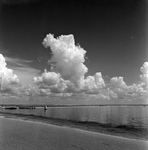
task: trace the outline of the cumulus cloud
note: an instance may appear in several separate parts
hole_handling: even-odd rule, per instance
[[[59,84],[60,76],[60,75],[54,72],[47,72],[46,68],[45,71],[40,77],[35,77],[33,78],[34,82],[38,84],[42,84],[42,83],[50,86],[53,85],[57,84],[58,82]]]
[[[102,72],[98,72],[94,74],[96,75],[84,77],[88,70],[87,66],[83,63],[85,63],[85,59],[86,51],[81,47],[76,45],[75,42],[74,37],[72,34],[68,35],[62,35],[56,39],[52,34],[48,34],[43,41],[43,45],[51,50],[52,54],[51,58],[48,62],[50,63],[51,67],[50,71],[45,70],[43,74],[41,76],[35,77],[34,77],[33,81],[38,87],[38,91],[39,95],[50,95],[53,93],[58,93],[56,94],[64,93],[60,95],[71,93],[81,93],[94,95],[99,99],[108,99],[106,100],[121,98],[134,97],[142,95],[146,95],[147,91],[144,86],[148,84],[148,64],[146,61],[141,68],[142,75],[140,75],[140,77],[143,82],[142,82],[138,84],[127,85],[124,80],[124,78],[120,76],[118,77],[112,77],[110,80],[110,84],[106,85],[101,73]]]
[[[101,90],[104,86],[105,88],[105,83],[102,77],[102,76],[101,72],[96,73],[94,76],[87,76],[87,78],[85,80],[84,85],[84,89],[85,89],[87,93],[98,93],[100,88]]]
[[[19,85],[19,80],[17,76],[17,74],[16,76],[13,72],[13,70],[7,68],[7,64],[6,64],[4,56],[1,54],[0,55],[0,82],[1,90],[11,89],[14,85]]]
[[[123,77],[115,77],[111,78],[110,82],[112,87],[114,88],[114,92],[115,91],[126,94],[136,95],[138,94],[138,95],[147,93],[148,81],[148,62],[144,62],[143,66],[140,69],[140,70],[142,73],[142,75],[140,75],[140,78],[142,82],[138,84],[135,84],[135,83],[129,86],[124,82]]]
[[[141,73],[142,71],[142,75],[140,75],[141,80],[145,83],[146,86],[148,86],[148,62],[145,62],[141,68],[140,69]]]
[[[75,42],[74,37],[72,34],[68,35],[62,35],[56,39],[52,34],[48,34],[43,41],[43,44],[47,49],[49,46],[53,54],[49,62],[51,65],[51,71],[49,72],[45,70],[45,72],[39,77],[34,77],[34,83],[35,83],[41,86],[48,87],[51,91],[52,92],[70,92],[91,91],[91,92],[96,91],[104,87],[105,87],[105,83],[100,72],[97,73],[93,76],[88,76],[85,80],[85,75],[88,71],[88,69],[84,64],[86,51],[82,48],[79,46],[75,45]]]
[[[131,85],[128,85],[124,82],[123,77],[112,77],[110,81],[111,85],[110,89],[117,94],[118,98],[126,97],[124,98],[128,97],[126,96],[134,97],[146,94],[147,92],[146,88],[145,90],[144,87],[144,83],[135,84],[135,83]]]
[[[110,81],[113,86],[119,88],[126,88],[127,86],[125,82],[123,81],[123,77],[119,76],[121,77],[112,77]]]
[[[50,61],[51,63],[54,62],[55,62],[54,66],[52,66],[51,70],[55,72],[56,72],[60,73],[61,77],[65,80],[69,80],[73,83],[79,87],[83,85],[82,84],[84,80],[84,75],[88,70],[88,68],[83,64],[85,60],[85,55],[86,51],[82,48],[80,46],[76,46],[75,44],[74,37],[73,35],[63,35],[56,39],[54,38],[52,34],[48,34],[45,39],[44,38],[43,45],[46,47],[50,47],[53,55]]]
[[[132,93],[130,94],[134,95],[142,95],[147,93],[147,91],[148,90],[144,89],[144,84],[142,83],[138,84],[132,84],[132,85],[127,87],[128,91],[128,94]]]
[[[48,72],[45,68],[44,74],[43,72],[42,75],[38,77],[34,77],[33,79],[34,83],[38,85],[40,89],[41,94],[42,93],[46,93],[49,94],[50,92],[57,93],[62,92],[67,88],[66,81],[62,79],[59,73],[52,72]]]

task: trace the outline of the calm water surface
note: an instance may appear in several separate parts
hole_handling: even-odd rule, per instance
[[[104,124],[119,125],[132,125],[137,127],[144,128],[148,129],[148,106],[76,106],[74,107],[47,107],[49,108],[45,111],[43,108],[29,109],[20,109],[12,110],[4,109],[0,108],[0,112],[6,112],[24,114],[32,114],[37,116],[41,116],[53,118],[57,118],[70,120],[79,121],[87,121],[96,122]]]

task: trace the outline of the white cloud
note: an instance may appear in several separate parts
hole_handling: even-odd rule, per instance
[[[84,84],[83,91],[85,91],[85,93],[99,93],[101,88],[105,87],[105,83],[102,77],[102,76],[101,72],[97,72],[94,76],[87,76],[85,80],[84,79]]]
[[[126,88],[127,86],[125,82],[123,81],[123,77],[119,76],[121,77],[112,77],[110,81],[113,86],[117,88]]]
[[[84,75],[87,73],[88,69],[84,64],[86,51],[82,48],[80,46],[76,46],[75,43],[74,36],[70,34],[71,35],[62,35],[58,38],[56,40],[52,34],[48,34],[44,40],[43,39],[43,44],[46,48],[50,47],[53,55],[49,62],[50,62],[51,66],[51,72],[49,72],[45,71],[40,77],[34,77],[34,83],[42,85],[42,88],[44,84],[45,86],[43,87],[48,87],[51,91],[52,92],[77,92],[86,91],[93,92],[104,87],[105,83],[100,72],[97,73],[93,76],[89,76],[85,79]]]
[[[80,46],[76,46],[75,43],[73,35],[61,35],[59,38],[55,39],[52,34],[48,34],[45,39],[44,38],[43,45],[46,47],[50,47],[53,55],[50,61],[52,65],[52,61],[53,62],[55,63],[51,70],[55,72],[58,72],[64,80],[68,80],[75,84],[79,89],[82,85],[84,81],[84,75],[88,70],[88,68],[83,64],[85,60],[85,55],[86,51],[82,48]]]
[[[140,69],[141,73],[142,71],[142,75],[140,75],[141,80],[146,84],[147,87],[148,85],[148,62],[145,62],[141,68]]]
[[[112,77],[110,81],[111,85],[110,89],[116,93],[117,93],[117,94],[119,98],[125,96],[125,99],[127,95],[128,96],[134,97],[147,94],[147,90],[145,89],[144,88],[144,83],[136,84],[129,85],[129,86],[124,82],[123,77]]]
[[[54,85],[59,83],[60,79],[60,75],[54,72],[47,72],[46,68],[45,71],[41,76],[42,77],[35,77],[33,78],[34,82],[38,84],[42,84],[42,83],[47,85],[50,86]]]
[[[50,92],[48,91],[55,93],[63,92],[67,87],[68,82],[65,81],[67,80],[63,80],[60,75],[59,73],[52,72],[48,72],[45,68],[44,74],[43,72],[42,75],[38,77],[34,77],[33,80],[35,84],[39,86],[41,92],[41,90],[43,90],[45,94],[46,90],[48,94]]]
[[[1,54],[0,55],[0,82],[1,90],[5,90],[8,89],[13,88],[14,85],[19,85],[19,83],[20,83],[18,78],[17,75],[14,74],[12,69],[8,69],[7,66],[7,64],[6,64],[4,56]]]
[[[52,52],[53,56],[51,58],[48,62],[49,62],[51,66],[51,70],[49,71],[45,70],[45,71],[41,76],[35,77],[33,78],[35,84],[38,85],[38,89],[39,95],[48,95],[57,94],[61,95],[65,94],[70,93],[84,94],[92,95],[94,97],[98,99],[103,99],[107,100],[114,99],[125,99],[129,97],[134,98],[138,96],[143,96],[147,94],[147,90],[145,89],[145,85],[147,85],[148,73],[148,64],[146,61],[140,69],[143,74],[140,77],[143,82],[138,84],[127,85],[121,76],[117,77],[112,77],[110,80],[110,84],[106,85],[101,73],[102,72],[98,72],[93,76],[87,76],[85,79],[85,74],[87,73],[88,69],[84,64],[86,51],[82,48],[80,46],[76,46],[75,43],[74,36],[70,34],[71,35],[62,35],[56,39],[52,34],[48,34],[43,41],[43,45],[47,48],[50,48]]]

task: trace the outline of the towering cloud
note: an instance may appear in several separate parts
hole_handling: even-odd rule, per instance
[[[145,62],[141,68],[140,69],[143,74],[139,76],[143,82],[136,84],[128,85],[124,82],[123,77],[112,77],[110,80],[110,84],[106,86],[104,80],[103,80],[101,72],[97,72],[94,76],[87,76],[85,79],[85,74],[87,73],[88,69],[84,64],[86,51],[82,48],[79,46],[75,45],[75,43],[74,36],[70,34],[71,35],[62,35],[56,39],[52,34],[48,34],[43,41],[43,45],[47,48],[51,48],[50,49],[52,53],[52,56],[49,62],[51,66],[51,70],[49,71],[45,70],[42,74],[42,75],[38,77],[34,77],[34,83],[39,86],[38,92],[42,95],[48,95],[52,93],[85,93],[95,95],[98,97],[96,98],[106,99],[125,98],[133,97],[142,96],[147,94],[147,89],[144,88],[148,85],[148,62]]]
[[[142,75],[140,75],[141,80],[145,83],[146,86],[148,86],[148,62],[145,62],[141,68],[140,69],[141,73],[142,71]]]
[[[127,93],[127,89],[128,87],[125,82],[124,83],[123,77],[119,76],[121,77],[113,77],[110,79],[111,87],[110,87],[116,94],[117,92],[118,97],[122,97],[121,96],[126,94]]]
[[[1,53],[0,56],[0,82],[1,90],[5,90],[9,88],[10,90],[11,86],[11,85],[15,85],[19,84],[19,80],[17,76],[18,75],[13,74],[13,70],[7,68],[6,65],[7,65],[5,61],[5,59]]]
[[[83,64],[85,60],[85,55],[86,51],[82,48],[80,46],[76,46],[75,43],[73,35],[69,35],[63,36],[63,35],[56,39],[52,36],[54,35],[48,34],[50,35],[47,35],[43,42],[43,45],[46,47],[50,47],[53,55],[50,61],[52,63],[50,64],[55,63],[51,70],[55,72],[56,72],[60,73],[61,77],[65,80],[69,80],[73,83],[78,87],[82,86],[82,84],[84,80],[84,75],[88,70],[88,68]]]
[[[79,46],[75,45],[75,43],[74,36],[70,34],[71,35],[62,35],[58,38],[56,40],[52,34],[48,34],[44,40],[43,39],[43,44],[46,48],[50,47],[51,50],[53,55],[49,62],[50,62],[51,66],[51,72],[49,72],[45,71],[41,76],[42,77],[34,77],[34,82],[37,84],[44,85],[48,86],[54,93],[56,88],[60,92],[64,92],[62,91],[68,92],[89,91],[99,90],[101,88],[105,86],[105,83],[100,72],[97,73],[93,76],[88,76],[85,80],[85,73],[87,73],[88,69],[84,64],[86,51],[82,48]]]

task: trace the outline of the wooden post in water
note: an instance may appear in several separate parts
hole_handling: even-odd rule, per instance
[[[47,110],[47,106],[44,106],[44,110]]]

